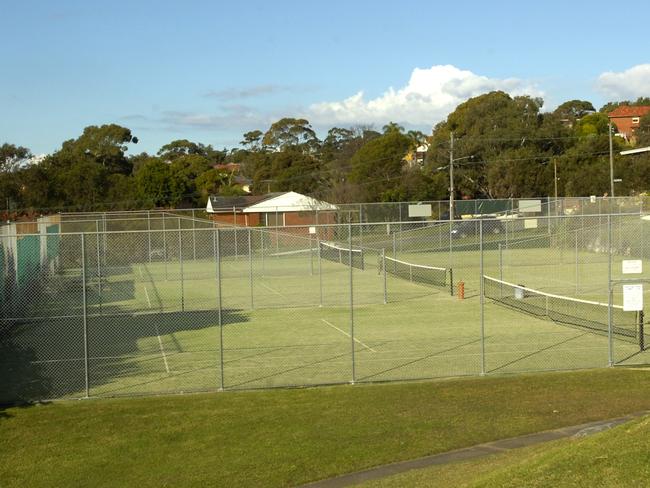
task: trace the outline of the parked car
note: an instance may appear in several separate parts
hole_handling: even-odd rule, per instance
[[[479,220],[462,220],[458,221],[454,221],[451,233],[452,238],[464,238],[470,236],[474,236],[480,234],[480,224]],[[493,218],[488,219],[483,219],[483,234],[499,234],[505,232],[505,227],[501,221]]]

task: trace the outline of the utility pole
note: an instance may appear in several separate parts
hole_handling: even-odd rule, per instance
[[[609,137],[609,147],[610,169],[610,194],[612,198],[615,196],[614,183],[613,154],[612,128],[611,119],[609,121],[608,127]]]
[[[454,136],[453,132],[450,132],[450,155],[449,172],[450,180],[449,211],[449,216],[450,220],[454,220],[455,213],[454,204],[454,183],[453,166],[454,158],[453,160],[454,140]]]
[[[557,180],[558,182],[557,173],[557,160],[553,158],[554,170],[554,204],[556,216],[557,216],[558,210],[558,187]]]

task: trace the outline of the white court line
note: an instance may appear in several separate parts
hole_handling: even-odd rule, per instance
[[[153,308],[152,307],[149,295],[146,286],[144,286],[143,285],[146,297],[146,298],[149,308]]]
[[[342,333],[348,337],[352,337],[348,333],[341,329],[337,327],[328,321],[324,319],[321,319],[321,321],[333,328]],[[354,341],[358,343],[367,349],[372,352],[378,352],[359,340],[355,338],[354,337]]]
[[[287,296],[272,288],[266,285],[265,283],[261,282],[259,283],[268,290],[284,298],[288,298]]]
[[[160,349],[163,359],[166,371],[169,375],[170,369],[168,364],[167,357],[165,353],[159,330],[157,323],[155,326],[158,340]]]
[[[167,358],[163,345],[159,330],[157,323],[156,322],[155,327],[160,349],[163,359],[166,371],[169,375],[170,371]],[[148,292],[146,286],[144,286],[145,293],[149,308],[152,308]]]

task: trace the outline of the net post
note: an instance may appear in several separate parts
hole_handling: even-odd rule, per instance
[[[479,220],[479,250],[481,274],[481,279],[479,285],[479,294],[481,298],[481,372],[481,376],[485,376],[485,299],[484,278],[485,272],[483,265],[483,220]]]
[[[453,296],[454,296],[454,285],[453,268],[449,268],[448,271],[449,271],[450,287],[450,295]]]
[[[385,248],[382,248],[381,261],[381,266],[383,277],[383,303],[387,305],[387,282],[386,269],[385,252]]]
[[[224,373],[224,356],[223,323],[222,291],[221,251],[220,246],[221,238],[219,228],[215,229],[214,248],[216,259],[217,282],[218,308],[219,343],[220,381],[219,391],[223,391],[225,388]]]
[[[181,298],[181,311],[185,312],[184,287],[184,272],[182,252],[182,232],[180,229],[180,218],[179,220],[178,242],[179,252],[179,258],[180,276]]]
[[[254,309],[254,297],[253,274],[253,268],[252,249],[251,234],[251,230],[249,227],[247,234],[248,249],[249,263],[249,276],[250,296],[250,300],[251,310]]]
[[[354,267],[352,265],[352,226],[350,222],[348,225],[349,263],[349,290],[350,316],[351,358],[352,374],[351,383],[354,384],[356,380],[355,348],[354,320],[354,310],[353,287],[353,271]]]
[[[89,365],[88,342],[87,304],[86,266],[85,245],[85,234],[80,234],[82,274],[82,303],[83,325],[83,337],[84,359],[84,374],[85,394],[85,398],[89,398]]]
[[[99,227],[99,223],[100,222],[96,221],[96,249],[97,269],[98,285],[99,307],[99,311],[100,317],[102,314],[102,285],[101,262],[100,264],[101,258],[100,246]]]
[[[638,322],[639,344],[639,348],[641,352],[645,351],[644,325],[644,312],[642,309],[638,314]]]

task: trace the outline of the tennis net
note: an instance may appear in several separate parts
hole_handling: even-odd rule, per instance
[[[448,268],[430,266],[411,263],[380,255],[378,266],[380,274],[385,271],[386,273],[415,283],[431,285],[446,288],[448,285],[453,296],[453,277],[452,270]],[[449,281],[446,279],[449,275]]]
[[[320,258],[354,267],[363,270],[364,268],[364,253],[363,249],[358,249],[341,247],[331,243],[323,242],[319,242],[319,248]]]
[[[609,312],[609,305],[605,303],[580,299],[547,293],[487,276],[483,276],[484,290],[484,296],[498,303],[536,317],[547,319],[557,323],[587,330],[595,333],[608,334]],[[637,312],[624,311],[622,306],[612,304],[612,333],[614,337],[629,342],[643,344],[643,325],[641,315]]]

